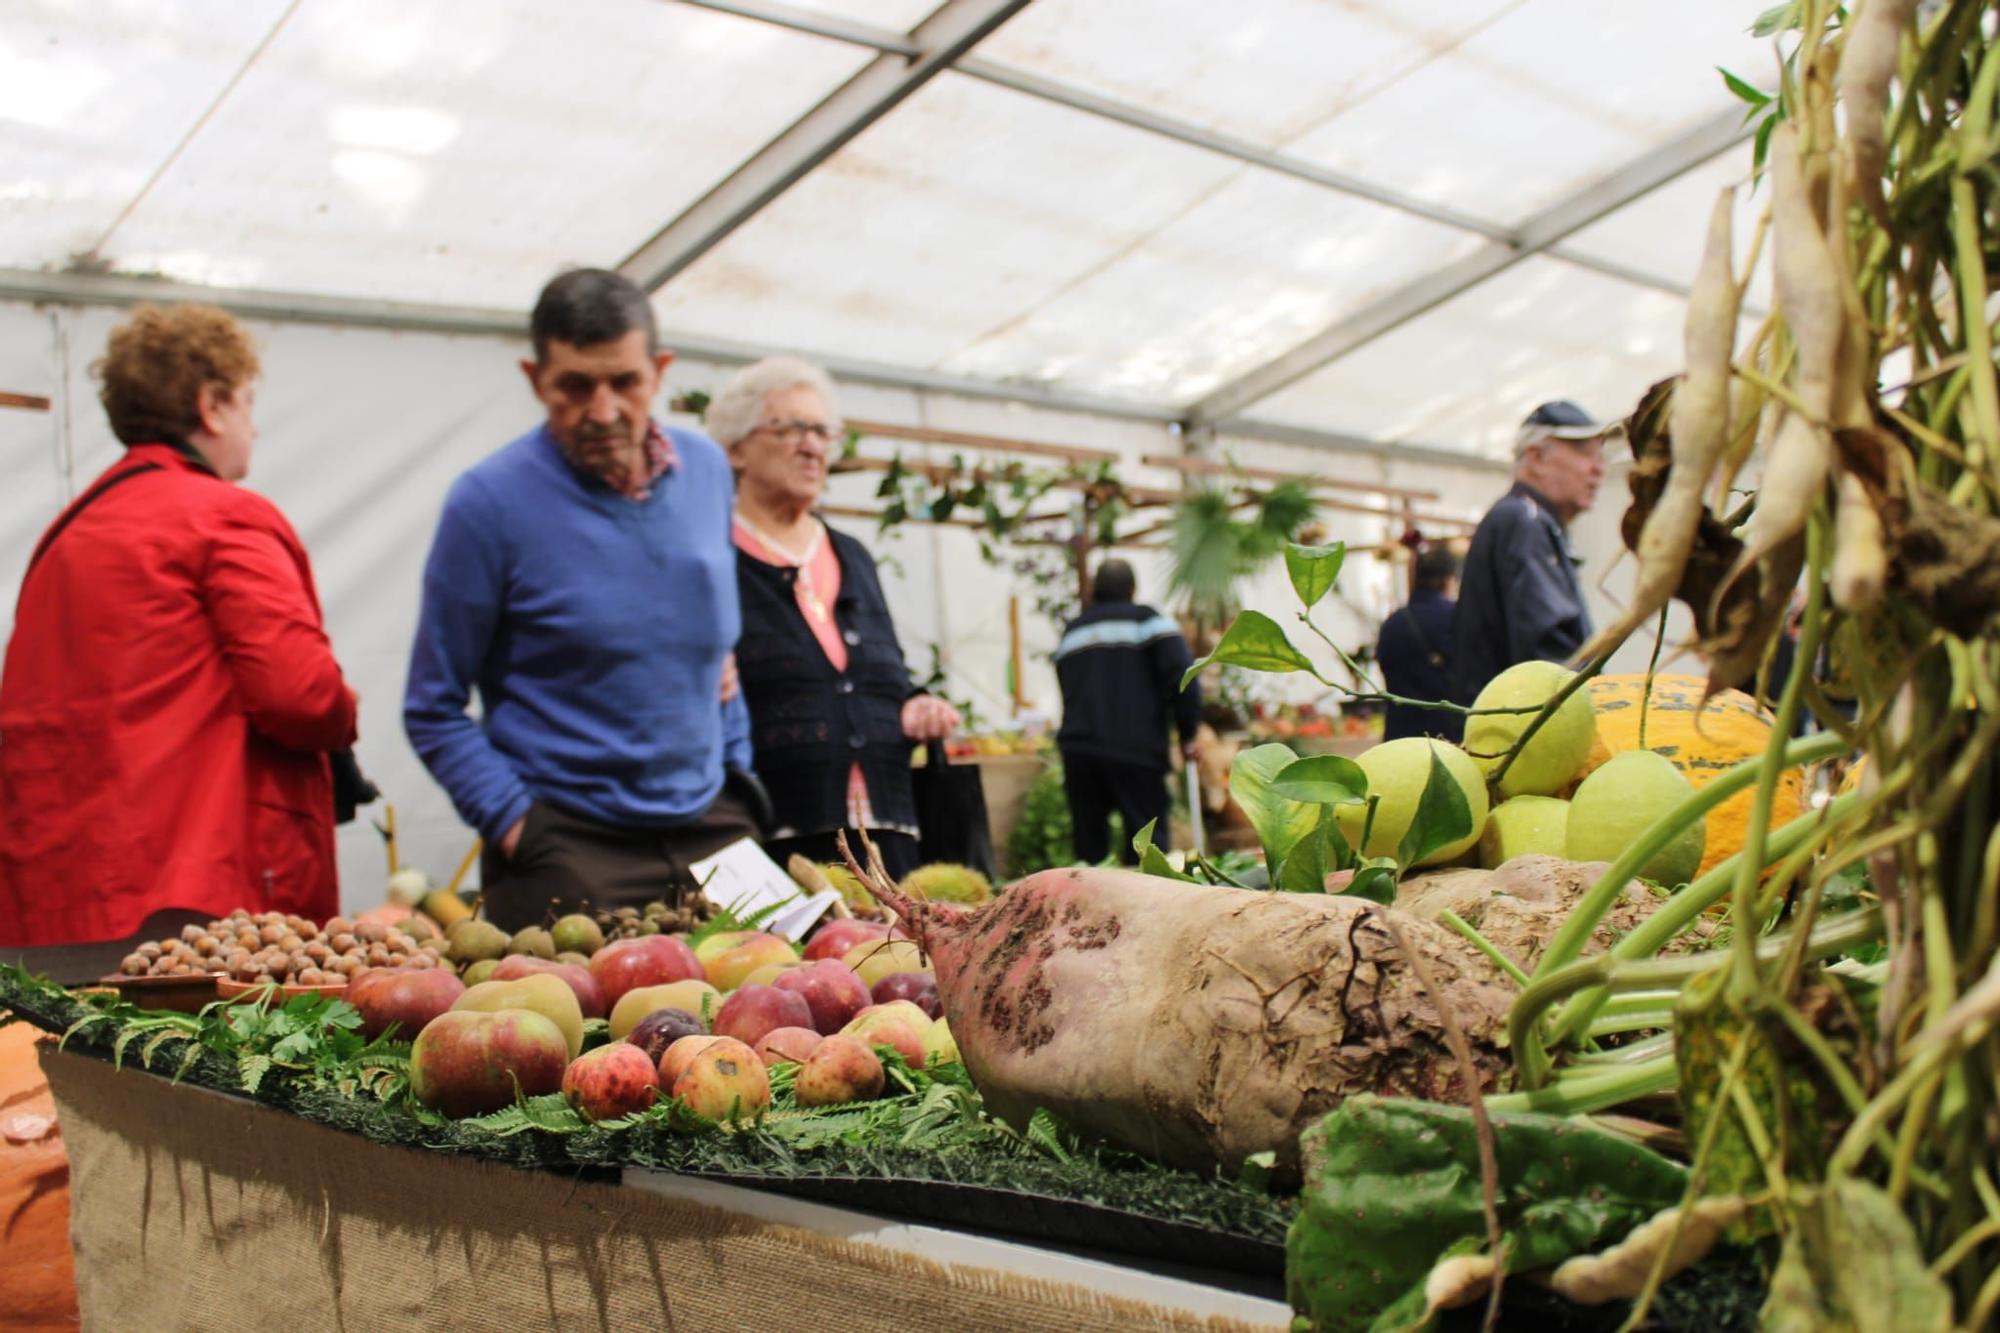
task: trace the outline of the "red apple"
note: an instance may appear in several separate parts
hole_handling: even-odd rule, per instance
[[[885,1084],[885,1072],[877,1055],[862,1039],[835,1035],[823,1039],[801,1066],[794,1081],[794,1096],[800,1106],[819,1106],[871,1099],[880,1094]]]
[[[674,1041],[660,1058],[658,1070],[660,1086],[664,1089],[671,1089],[697,1053],[708,1045],[722,1039],[708,1034],[693,1034]]]
[[[489,976],[490,980],[513,980],[537,973],[548,973],[558,976],[575,992],[581,1012],[586,1019],[606,1017],[608,1010],[602,989],[587,967],[551,961],[524,955],[511,955],[500,960]]]
[[[413,1039],[432,1019],[449,1010],[466,988],[455,975],[444,969],[402,969],[372,968],[353,976],[344,997],[361,1015],[363,1036],[374,1039],[393,1027],[402,1039]]]
[[[765,1064],[749,1046],[733,1039],[719,1036],[697,1052],[672,1087],[673,1096],[684,1102],[693,1112],[715,1121],[753,1118],[770,1103],[770,1088]]]
[[[589,971],[601,988],[603,1003],[614,1007],[627,991],[640,987],[660,985],[683,980],[706,980],[703,967],[685,943],[673,936],[650,935],[612,941],[590,958]]]
[[[787,1026],[808,1027],[814,1026],[812,1009],[804,996],[772,986],[745,985],[732,993],[715,1016],[712,1030],[717,1036],[730,1037],[752,1047],[773,1029]]]
[[[560,1091],[570,1051],[564,1032],[550,1019],[528,1010],[457,1010],[438,1015],[418,1033],[411,1055],[411,1087],[420,1103],[451,1118],[486,1114],[513,1105],[517,1099]]]
[[[842,1035],[855,1037],[870,1045],[885,1045],[893,1047],[914,1067],[921,1068],[925,1065],[926,1055],[918,1023],[906,1018],[903,1011],[882,1006],[874,1006],[859,1015],[842,1030]]]
[[[751,975],[768,966],[796,962],[798,957],[790,942],[779,936],[762,932],[751,932],[727,948],[707,958],[704,964],[708,980],[724,992],[744,987]]]
[[[655,1062],[640,1047],[620,1042],[593,1049],[570,1063],[561,1080],[564,1099],[590,1121],[612,1119],[650,1108],[658,1098],[658,1082]]]
[[[649,1013],[622,1039],[646,1053],[656,1066],[669,1047],[684,1036],[701,1034],[706,1031],[698,1017],[683,1010],[664,1008]]]
[[[772,1030],[757,1043],[755,1049],[768,1068],[784,1062],[802,1063],[823,1038],[810,1028],[786,1027]]]
[[[857,944],[887,937],[889,928],[881,923],[846,918],[832,921],[819,928],[809,939],[803,955],[807,962],[815,962],[827,959],[838,961]]]
[[[805,999],[812,1012],[811,1026],[823,1034],[836,1033],[871,1001],[870,991],[852,970],[834,959],[824,959],[780,975],[772,984],[776,988],[795,992]]]
[[[912,1003],[922,1010],[928,1018],[935,1020],[941,1016],[941,1004],[936,977],[929,972],[892,973],[877,981],[869,993],[874,1004],[885,1005],[899,1000]]]

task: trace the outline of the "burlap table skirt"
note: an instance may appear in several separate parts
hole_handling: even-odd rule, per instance
[[[1200,1329],[1218,1333],[1251,1328],[1014,1272],[946,1263],[641,1190],[377,1144],[251,1103],[181,1087],[144,1073],[50,1050],[43,1059],[73,1163],[72,1226],[79,1300],[86,1329],[221,1330],[561,1329],[920,1331]]]

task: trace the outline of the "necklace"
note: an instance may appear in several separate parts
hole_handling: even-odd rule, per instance
[[[822,620],[827,617],[827,609],[814,584],[811,567],[818,555],[825,533],[824,525],[815,521],[810,539],[802,552],[795,552],[751,522],[738,508],[734,520],[768,550],[789,562],[794,570],[800,595],[806,602],[813,619]]]

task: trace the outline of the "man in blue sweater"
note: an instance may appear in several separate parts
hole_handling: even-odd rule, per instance
[[[420,757],[487,845],[481,871],[488,916],[509,931],[580,907],[614,908],[676,898],[690,883],[687,865],[757,830],[755,817],[724,770],[749,772],[748,717],[740,697],[718,707],[725,660],[741,628],[731,527],[732,479],[724,452],[701,433],[659,426],[649,412],[672,354],[658,349],[653,312],[644,291],[614,272],[574,269],[546,285],[530,319],[535,357],[522,366],[547,420],[461,475],[447,496],[427,566],[404,707],[406,732]],[[476,689],[481,716],[467,712]]]
[[[1111,851],[1108,821],[1112,811],[1120,814],[1125,840],[1117,850],[1124,864],[1138,862],[1130,842],[1149,821],[1154,821],[1154,843],[1166,851],[1170,800],[1167,783],[1172,754],[1166,742],[1169,720],[1177,728],[1182,756],[1192,759],[1201,713],[1199,686],[1191,681],[1184,690],[1180,681],[1194,659],[1176,624],[1150,606],[1135,603],[1136,579],[1129,563],[1108,558],[1095,573],[1091,605],[1067,625],[1054,656],[1065,710],[1057,738],[1072,821],[1074,852],[1084,863],[1101,863]]]

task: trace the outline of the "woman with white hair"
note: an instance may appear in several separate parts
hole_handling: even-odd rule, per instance
[[[741,688],[748,705],[758,772],[771,796],[776,826],[765,848],[780,859],[797,852],[817,861],[836,859],[839,831],[865,829],[881,849],[886,868],[898,877],[918,864],[917,820],[909,766],[911,743],[942,739],[960,724],[956,709],[914,687],[890,618],[874,561],[858,541],[830,529],[814,512],[826,485],[831,447],[841,433],[831,381],[822,369],[793,358],[769,358],[738,371],[709,406],[705,425],[728,452],[737,478],[735,539],[744,630],[735,652]]]

